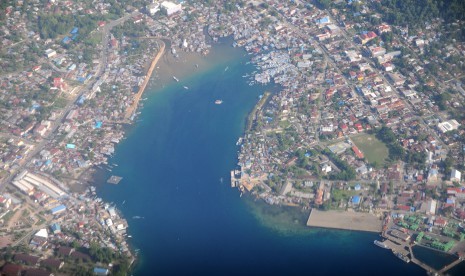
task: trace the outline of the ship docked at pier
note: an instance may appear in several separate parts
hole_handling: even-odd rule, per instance
[[[407,263],[411,262],[410,261],[410,259],[405,255],[399,252],[397,252],[393,251],[394,255],[398,257],[400,259]]]
[[[386,249],[390,249],[385,243],[377,240],[374,240],[374,244],[382,248]]]

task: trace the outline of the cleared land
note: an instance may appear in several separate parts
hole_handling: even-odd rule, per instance
[[[387,146],[373,135],[367,134],[363,134],[357,136],[351,137],[351,139],[363,153],[367,160],[371,163],[376,163],[380,165],[383,165],[389,154]]]
[[[377,217],[372,214],[366,213],[355,212],[335,211],[320,211],[316,209],[313,209],[310,214],[307,222],[307,226],[315,227],[328,228],[350,230],[371,232],[375,232],[379,233],[382,229],[382,221]]]

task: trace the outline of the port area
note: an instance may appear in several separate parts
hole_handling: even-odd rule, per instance
[[[313,208],[307,221],[307,226],[314,227],[348,230],[361,231],[381,233],[382,229],[382,220],[373,214],[367,213],[344,211],[321,211]]]
[[[411,240],[411,234],[404,229],[400,229],[387,220],[387,221],[383,228],[384,231],[380,235],[385,239],[383,243],[396,255],[396,252],[401,254],[405,256],[406,262],[411,262],[421,267],[427,271],[428,275],[445,275],[447,272],[449,270],[463,261],[463,257],[460,257],[451,263],[445,266],[438,270],[423,262],[415,257],[412,247],[417,246],[422,246],[417,244]]]

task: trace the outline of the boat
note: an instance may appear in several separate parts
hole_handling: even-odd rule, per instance
[[[219,105],[223,103],[223,101],[221,100],[217,100],[216,99],[215,104]]]
[[[225,73],[229,68],[229,66],[228,66],[224,69]]]
[[[179,79],[174,76],[173,75],[173,79],[177,82],[179,82]]]
[[[374,244],[382,248],[386,249],[390,249],[386,244],[377,240],[374,240]]]
[[[396,256],[400,259],[407,263],[411,262],[410,261],[410,259],[405,255],[399,252],[397,252],[393,251]]]
[[[183,86],[184,89],[188,90],[189,88],[187,86]]]

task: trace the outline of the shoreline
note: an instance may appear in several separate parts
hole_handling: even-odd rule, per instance
[[[144,92],[146,87],[149,82],[153,72],[157,64],[160,59],[164,54],[165,50],[165,43],[163,40],[159,40],[161,43],[161,47],[156,55],[152,61],[150,66],[146,74],[143,82],[139,88],[139,90],[135,96],[134,95],[133,103],[127,108],[126,113],[124,119],[124,121],[129,122],[134,113],[137,109],[140,100]]]

